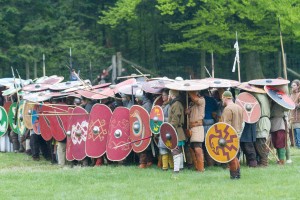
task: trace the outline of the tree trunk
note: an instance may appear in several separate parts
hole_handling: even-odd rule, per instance
[[[200,57],[201,55],[200,62],[200,78],[204,78],[207,77],[206,74],[207,73],[204,67],[206,64],[206,51],[203,51],[203,50],[199,53],[201,54]]]
[[[252,52],[246,53],[245,56],[245,62],[241,71],[244,70],[246,71],[246,79],[247,81],[255,79],[260,79],[264,78],[264,77],[260,60],[260,57],[258,53],[253,51]]]
[[[29,79],[30,75],[29,64],[27,60],[25,65],[26,69],[26,79]]]

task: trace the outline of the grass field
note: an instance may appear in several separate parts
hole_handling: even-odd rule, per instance
[[[0,153],[0,199],[38,199],[42,200],[49,199],[163,199],[167,200],[174,199],[300,199],[299,185],[300,177],[300,150],[296,149],[292,149],[292,164],[281,166],[276,165],[272,159],[268,168],[250,168],[243,166],[241,167],[241,180],[233,180],[229,179],[229,171],[218,167],[206,168],[205,173],[197,173],[194,171],[186,169],[179,174],[174,176],[170,170],[166,172],[160,170],[156,167],[145,169],[139,169],[135,166],[115,166],[89,167],[85,168],[77,167],[72,168],[66,167],[62,168],[56,165],[51,165],[48,161],[42,160],[38,162],[34,161],[25,154],[5,153]]]

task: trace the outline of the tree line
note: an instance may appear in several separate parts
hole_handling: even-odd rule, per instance
[[[257,0],[218,0],[214,1],[200,0],[93,0],[83,1],[67,0],[63,1],[51,0],[38,1],[30,0],[20,0],[16,1],[0,0],[0,77],[11,77],[10,66],[17,68],[21,75],[25,78],[26,66],[32,72],[33,67],[37,66],[38,76],[42,76],[42,59],[44,53],[46,66],[46,75],[60,75],[68,77],[70,65],[80,71],[83,78],[94,78],[104,69],[111,65],[111,56],[121,51],[123,57],[136,63],[163,76],[174,78],[178,76],[197,78],[208,77],[208,73],[204,70],[204,65],[211,71],[212,57],[215,65],[215,77],[237,79],[237,73],[231,72],[236,52],[233,46],[236,41],[236,31],[238,35],[238,41],[240,50],[241,72],[242,81],[246,81],[251,79],[283,76],[282,69],[282,59],[279,32],[282,33],[288,68],[299,73],[300,58],[298,54],[300,45],[300,3],[296,0],[277,0],[273,1]],[[128,64],[124,64],[125,74],[136,73]],[[297,78],[295,74],[287,73],[290,79]],[[72,56],[70,60],[70,47],[72,51]],[[34,78],[31,72],[29,78]]]

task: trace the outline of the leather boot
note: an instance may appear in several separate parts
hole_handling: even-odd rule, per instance
[[[196,169],[197,171],[202,172],[204,171],[204,157],[202,148],[196,148],[194,149],[197,162]]]
[[[163,154],[165,155],[161,155],[162,167],[163,170],[168,170],[168,160],[169,162],[168,157],[169,157],[168,154]]]
[[[193,162],[195,170],[196,168],[197,170],[197,161],[195,153],[193,149],[192,148],[188,149],[190,150],[190,152]]]
[[[139,168],[146,168],[147,166],[147,154],[145,152],[141,152],[143,153],[140,153],[139,158],[139,164],[140,162]]]
[[[157,166],[158,168],[162,168],[163,167],[162,158],[163,155],[159,155],[158,157],[158,161]]]

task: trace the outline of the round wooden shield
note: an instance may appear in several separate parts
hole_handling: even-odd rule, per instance
[[[30,118],[32,118],[31,114],[34,107],[34,103],[27,101],[26,101],[24,105],[23,114],[23,118],[24,126],[28,129],[33,129],[32,119]]]
[[[3,90],[2,92],[2,96],[6,96],[14,94],[21,90],[21,88],[16,88],[18,89],[14,88],[10,88],[6,90]]]
[[[176,81],[165,85],[165,87],[173,90],[186,91],[194,91],[203,90],[209,88],[209,86],[202,81],[188,80],[185,80],[181,81]]]
[[[79,81],[69,81],[65,82],[54,84],[49,87],[50,90],[64,90],[69,88],[73,88],[73,87],[82,85],[83,84]]]
[[[97,100],[101,99],[105,99],[109,97],[113,97],[115,94],[113,89],[109,88],[96,88],[98,89],[88,90],[81,90],[75,91],[79,94],[84,97],[91,99],[97,99]]]
[[[24,107],[26,102],[25,100],[21,100],[19,104],[19,106],[17,116],[17,124],[19,132],[20,136],[21,135],[25,134],[26,130],[26,128],[24,122]]]
[[[218,78],[206,78],[199,81],[204,81],[204,83],[208,84],[210,88],[222,88],[235,87],[241,84],[239,83],[241,82],[239,82],[235,80],[224,79]]]
[[[111,119],[112,113],[112,112],[109,107],[103,104],[94,104],[91,110],[89,117],[89,124],[86,143],[85,149],[86,153],[86,155],[90,157],[97,158],[103,155],[106,151],[107,137],[109,129],[109,124]]]
[[[161,94],[163,88],[165,88],[165,85],[171,83],[175,81],[166,80],[160,79],[162,80],[154,80],[146,82],[145,81],[142,85],[142,90],[148,93],[157,94]]]
[[[48,88],[52,85],[48,84],[40,84],[34,83],[36,84],[31,84],[23,87],[22,90],[25,91],[36,92],[45,90],[50,89]]]
[[[115,93],[119,93],[120,92],[119,89],[120,88],[123,86],[128,85],[133,85],[137,83],[136,79],[135,78],[132,78],[125,80],[115,85],[112,85],[111,88],[115,90],[114,91]]]
[[[42,138],[46,141],[48,141],[52,139],[52,133],[53,129],[51,128],[52,124],[50,122],[49,118],[53,118],[56,116],[48,116],[48,114],[52,114],[53,113],[53,109],[50,107],[46,105],[48,104],[43,104],[42,106],[41,104],[40,111],[38,121],[39,121],[40,131]]]
[[[264,89],[267,93],[269,97],[281,106],[289,110],[291,110],[295,109],[295,104],[293,100],[282,90],[273,86],[265,86]]]
[[[65,116],[58,116],[58,120],[59,118],[61,122],[61,124],[64,128],[66,132],[65,132],[67,137],[66,146],[66,158],[68,161],[72,161],[76,159],[73,156],[72,151],[73,143],[71,137],[71,125],[70,121],[71,117],[70,117],[73,112],[74,109],[72,108],[68,108],[68,113],[71,115],[66,117],[70,118],[68,120],[64,120],[63,117]]]
[[[255,123],[260,119],[261,115],[261,108],[259,103],[255,97],[251,94],[247,92],[243,92],[238,95],[236,99],[236,104],[240,105],[242,107],[243,111],[243,118],[244,122],[250,123]]]
[[[254,85],[264,86],[266,85],[270,86],[283,85],[289,84],[290,82],[289,80],[281,79],[257,79],[249,81],[249,84]]]
[[[137,105],[133,105],[130,109],[130,120],[129,118],[130,124],[130,136],[132,143],[133,141],[132,146],[134,152],[139,153],[144,151],[149,145],[151,141],[151,136],[152,134],[149,123],[149,115],[146,109],[145,109],[141,106]]]
[[[237,86],[238,89],[244,90],[249,92],[258,93],[265,94],[266,92],[263,88],[255,87],[254,85],[250,85],[248,82],[244,82]]]
[[[15,102],[11,104],[8,115],[8,118],[10,126],[13,131],[14,132],[18,134],[19,134],[19,131],[17,123],[18,119],[17,121],[17,103]]]
[[[72,144],[72,154],[75,160],[83,160],[86,156],[85,149],[85,145],[87,136],[88,124],[89,115],[86,110],[85,110],[81,107],[75,107],[72,113],[70,120],[70,128]]]
[[[178,139],[177,134],[175,129],[170,123],[166,122],[165,122],[161,125],[160,130],[160,134],[162,141],[167,148],[171,150],[175,149],[177,147],[178,143]]]
[[[35,102],[41,102],[49,100],[52,97],[48,95],[50,92],[42,91],[40,92],[36,92],[27,94],[23,96],[23,99],[28,101]]]
[[[118,91],[121,93],[128,95],[135,95],[136,91],[141,89],[142,87],[142,85],[140,84],[134,83],[136,84],[133,84],[125,85],[119,88]]]
[[[59,83],[64,80],[64,77],[62,76],[58,76],[55,75],[51,76],[47,78],[42,81],[43,84],[48,84],[53,85]]]
[[[8,116],[5,109],[1,106],[0,107],[0,137],[4,135],[6,133],[8,126]]]
[[[152,110],[151,108],[150,117],[150,128],[153,134],[159,134],[160,132],[160,127],[164,121],[164,115],[163,111],[161,107],[156,105],[157,106],[153,106]]]
[[[112,161],[119,161],[123,160],[128,156],[132,149],[132,145],[130,143],[130,132],[129,113],[129,109],[124,107],[117,107],[114,111],[111,118],[109,128],[107,139],[106,154],[108,159]]]
[[[208,152],[211,157],[216,161],[222,163],[226,163],[230,161],[235,158],[239,150],[239,139],[237,135],[236,131],[233,127],[228,124],[221,122],[219,122],[210,127],[206,135],[205,140],[205,145]]]

